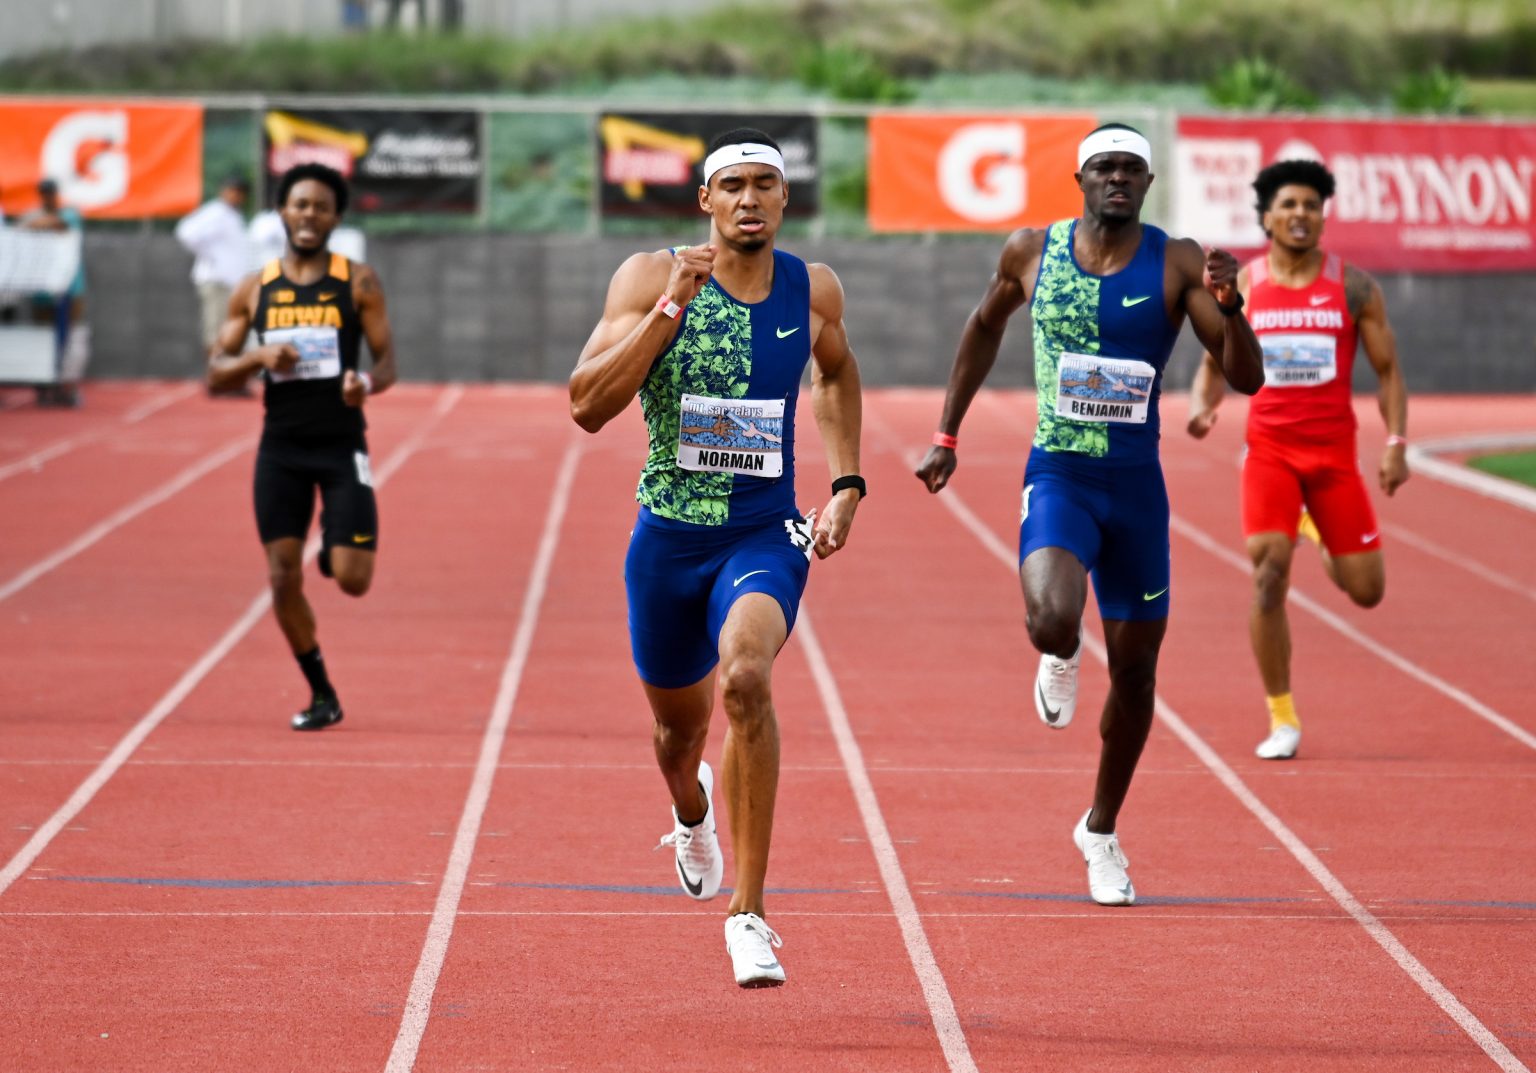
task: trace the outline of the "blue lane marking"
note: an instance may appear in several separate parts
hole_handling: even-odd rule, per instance
[[[387,887],[415,885],[405,881],[367,880],[279,880],[177,877],[71,876],[58,875],[37,877],[59,882],[127,885],[149,887],[219,890]],[[1206,906],[1284,905],[1315,906],[1327,903],[1295,897],[1138,895],[1136,905],[1177,907]],[[586,884],[513,882],[491,884],[506,889],[548,890],[575,893],[607,893],[667,897],[686,897],[677,885]],[[923,892],[934,896],[995,899],[1068,904],[1092,903],[1087,894],[1049,892],[952,890]],[[1371,902],[1392,907],[1431,907],[1508,910],[1527,912],[1536,911],[1536,902],[1480,900],[1397,899]],[[777,896],[800,895],[853,895],[867,892],[844,888],[766,888],[765,894]],[[722,885],[721,894],[731,895],[733,889]]]
[[[410,885],[400,881],[330,881],[308,880],[211,879],[201,878],[65,876],[47,876],[49,880],[65,882],[130,885],[156,887],[233,890],[263,889],[355,887],[388,887]]]
[[[684,892],[677,886],[538,883],[526,882],[506,882],[493,885],[502,888],[548,890],[589,893],[611,893],[685,897]],[[860,893],[846,889],[796,888],[765,888],[765,895],[844,895]],[[732,888],[721,886],[720,894],[733,894]]]
[[[1138,895],[1135,905],[1150,905],[1179,906],[1206,905],[1287,904],[1314,904],[1303,899],[1286,897],[1215,897]],[[1087,894],[999,891],[945,891],[932,893],[946,896],[988,898],[1063,903],[1079,903],[1092,902]]]

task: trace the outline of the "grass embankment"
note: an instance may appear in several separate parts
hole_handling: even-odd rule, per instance
[[[1114,0],[805,0],[795,5],[733,4],[685,19],[661,17],[618,19],[517,40],[483,35],[399,35],[383,33],[325,38],[255,40],[245,44],[181,42],[36,55],[0,64],[0,89],[11,91],[181,93],[600,93],[616,82],[665,74],[695,78],[693,97],[728,78],[790,84],[832,99],[891,103],[926,98],[929,84],[976,75],[1023,74],[1040,82],[1027,99],[1076,98],[1082,82],[1103,86],[1110,100],[1144,84],[1218,85],[1277,78],[1325,107],[1404,107],[1402,89],[1442,68],[1467,81],[1454,96],[1458,107],[1492,111],[1536,109],[1536,13],[1526,0],[1275,0],[1262,6],[1233,5],[1225,0],[1169,0],[1132,4]]]
[[[1474,468],[1493,475],[1520,482],[1536,488],[1536,451],[1521,452],[1482,456],[1469,459],[1467,464]]]

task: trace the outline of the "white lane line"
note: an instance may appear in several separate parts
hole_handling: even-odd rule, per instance
[[[427,1027],[436,985],[446,956],[475,847],[540,614],[582,450],[581,440],[572,440],[558,472],[516,630],[450,853],[442,882],[404,1008],[403,1018],[385,1068],[388,1073],[406,1073],[412,1069]]]
[[[1530,1073],[1529,1069],[1403,945],[1383,922],[1362,905],[1316,856],[1248,787],[1199,735],[1159,697],[1154,704],[1157,715],[1239,801],[1266,827],[1345,912],[1356,921],[1448,1016],[1506,1073]],[[950,488],[937,496],[1013,575],[1017,570],[1016,556],[973,514]],[[1107,667],[1107,652],[1093,635],[1084,634],[1084,646]],[[1213,550],[1226,551],[1212,541]],[[1241,567],[1246,573],[1249,564],[1242,561]]]
[[[1536,589],[1528,587],[1517,580],[1492,569],[1468,557],[1466,551],[1444,547],[1401,526],[1391,523],[1383,525],[1384,529],[1392,538],[1455,567],[1462,569],[1494,585],[1536,602]]]
[[[1514,481],[1494,476],[1464,465],[1448,463],[1434,456],[1441,453],[1469,451],[1500,451],[1536,448],[1536,433],[1515,433],[1445,439],[1409,446],[1407,457],[1411,469],[1447,484],[1536,513],[1536,490]]]
[[[912,964],[921,987],[948,1067],[954,1073],[975,1073],[976,1068],[949,989],[929,943],[871,781],[836,682],[807,611],[803,606],[795,624],[856,800],[867,835]]]
[[[132,425],[161,410],[196,393],[199,389],[198,384],[188,384],[149,400],[123,415],[117,425],[107,427],[54,443],[16,461],[0,467],[0,481],[20,473],[40,470],[45,463],[74,449],[96,441],[118,430],[118,425]]]
[[[1421,667],[1362,632],[1293,585],[1290,590],[1291,601],[1378,658],[1465,708],[1528,747],[1536,751],[1536,735],[1459,688]],[[1212,555],[1246,574],[1250,572],[1251,566],[1248,561],[1175,513],[1171,518],[1171,528]]]
[[[32,836],[0,871],[0,896],[26,871],[57,835],[67,827],[91,801],[99,790],[119,771],[142,742],[193,690],[263,616],[270,606],[270,590],[261,593],[230,628],[130,730],[55,813],[39,826]],[[447,388],[437,406],[420,429],[399,446],[375,474],[375,486],[382,486],[407,458],[417,450],[431,427],[436,425],[462,394],[462,387]],[[311,557],[318,547],[318,541],[311,541],[305,558]]]
[[[171,498],[207,474],[253,446],[256,441],[248,435],[243,435],[212,455],[204,458],[157,488],[130,503],[55,552],[22,571],[0,587],[0,601],[4,601],[42,576],[89,548],[114,531],[153,507]]]

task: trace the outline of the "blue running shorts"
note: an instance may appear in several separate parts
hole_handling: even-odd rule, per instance
[[[1091,575],[1101,618],[1118,621],[1154,620],[1168,618],[1171,567],[1169,533],[1170,508],[1160,462],[1112,465],[1064,452],[1052,452],[1032,449],[1025,473],[1021,513],[1019,562],[1041,547],[1061,547],[1073,553]]]
[[[641,680],[657,688],[678,688],[700,682],[718,663],[718,636],[735,601],[746,593],[766,593],[780,604],[788,630],[792,630],[808,576],[812,526],[799,516],[751,527],[712,527],[658,520],[642,507],[631,536],[625,563],[625,577],[632,656]]]

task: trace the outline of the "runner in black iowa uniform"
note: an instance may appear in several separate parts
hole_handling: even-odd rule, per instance
[[[208,381],[212,391],[238,388],[259,371],[265,381],[265,421],[255,467],[254,494],[258,531],[266,552],[276,618],[311,688],[311,703],[291,720],[295,730],[317,730],[341,721],[344,713],[321,658],[314,613],[303,592],[302,549],[313,516],[316,488],[320,491],[322,539],[320,570],[349,595],[361,596],[370,588],[378,543],[378,518],[365,435],[364,400],[387,389],[398,378],[383,291],[374,269],[328,251],[328,240],[347,207],[348,189],[340,173],[319,164],[302,164],[286,171],[279,183],[277,204],[288,236],[284,256],[242,281],[232,297],[227,318],[210,355]],[[366,338],[374,362],[371,373],[358,369],[361,341]],[[250,329],[256,329],[261,346],[243,350]]]

